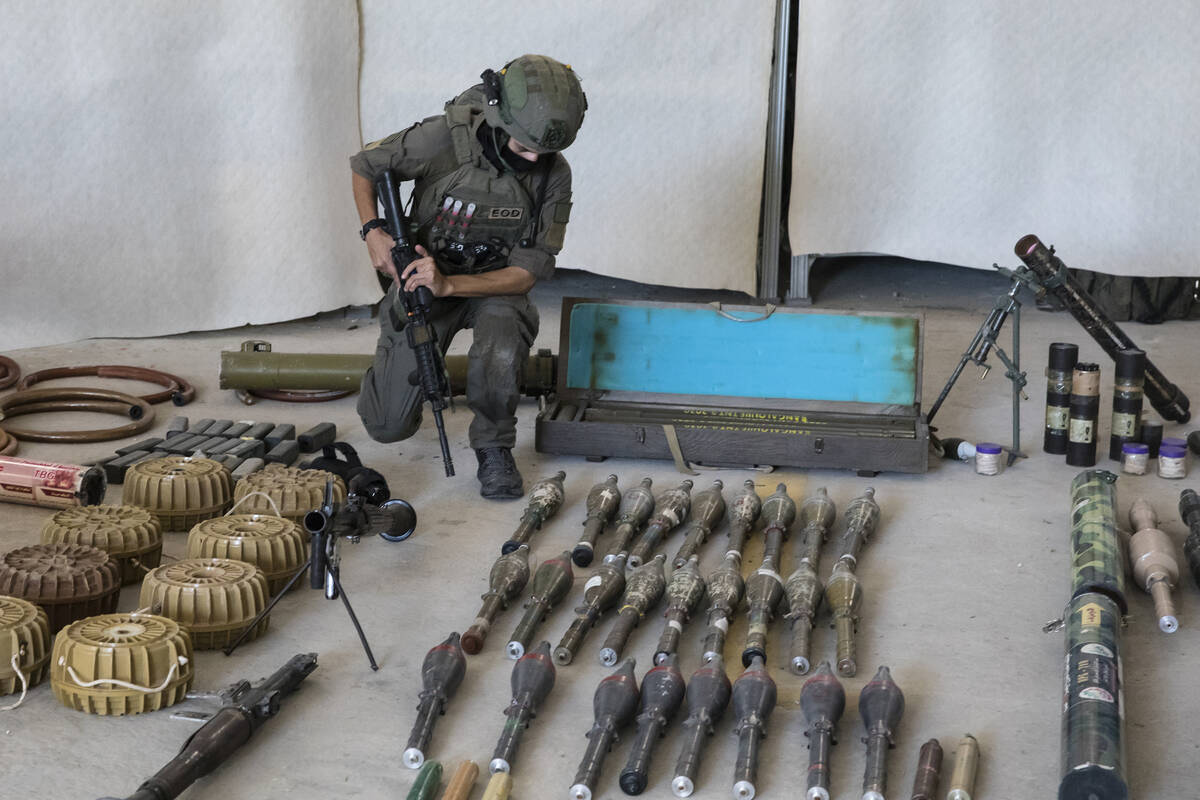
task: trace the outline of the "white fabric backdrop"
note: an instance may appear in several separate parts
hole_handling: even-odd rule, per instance
[[[142,336],[283,320],[378,298],[378,289],[357,238],[347,158],[368,141],[440,111],[445,100],[478,80],[480,71],[524,52],[543,52],[572,62],[584,80],[591,105],[583,131],[569,153],[574,172],[576,204],[560,264],[655,283],[753,290],[774,4],[740,0],[695,9],[673,0],[573,4],[536,0],[520,5],[492,0],[446,5],[363,0],[362,113],[359,117],[359,12],[353,1],[213,0],[199,3],[2,0],[0,35],[0,110],[0,351],[96,336]]]
[[[479,0],[455,4],[399,4],[382,0],[363,0],[364,48],[361,101],[364,139],[374,140],[441,111],[444,102],[479,80],[479,73],[526,52],[542,53],[574,65],[588,96],[589,109],[577,141],[565,152],[573,171],[574,207],[559,265],[657,284],[734,289],[753,293],[775,10],[775,2],[740,0],[695,5],[672,0],[614,0],[602,3],[563,3],[558,0]]]
[[[800,4],[796,123],[789,228],[794,253],[878,252],[984,268],[995,262],[1014,265],[1013,244],[1028,232],[1056,245],[1067,265],[1121,274],[1200,275],[1200,160],[1195,155],[1200,133],[1200,47],[1200,4],[1175,0],[1147,5],[1113,0],[1036,1],[888,0],[864,4],[824,0],[803,0]]]
[[[0,31],[0,351],[98,336],[150,335],[293,318],[378,296],[378,289],[360,257],[346,158],[359,147],[357,111],[358,17],[354,0],[290,2],[286,0],[208,0],[202,3],[118,2],[3,0]]]

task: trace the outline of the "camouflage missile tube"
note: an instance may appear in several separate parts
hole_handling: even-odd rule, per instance
[[[1065,617],[1066,645],[1062,722],[1061,777],[1057,800],[1128,800],[1129,795],[1124,773],[1123,698],[1119,641],[1121,620],[1127,608],[1124,592],[1124,566],[1121,555],[1121,541],[1116,528],[1114,474],[1099,470],[1087,470],[1077,475],[1072,484],[1072,598]]]

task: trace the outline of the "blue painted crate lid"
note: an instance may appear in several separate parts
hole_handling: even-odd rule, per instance
[[[560,394],[568,396],[604,394],[614,400],[624,393],[659,395],[694,395],[728,399],[829,401],[913,407],[920,403],[921,315],[908,314],[851,313],[778,308],[763,319],[764,308],[633,301],[569,300],[564,301],[560,360],[565,354],[566,364],[560,366]]]

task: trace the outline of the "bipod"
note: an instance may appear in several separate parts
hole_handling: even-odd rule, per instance
[[[1007,462],[1010,467],[1018,458],[1028,457],[1020,450],[1020,399],[1029,399],[1023,390],[1027,383],[1026,373],[1020,370],[1020,310],[1022,305],[1017,296],[1022,286],[1028,285],[1036,291],[1039,287],[1031,272],[1026,269],[1012,270],[993,264],[996,269],[1012,279],[1009,291],[996,299],[994,306],[981,325],[926,417],[926,423],[930,424],[968,363],[974,363],[983,368],[980,379],[985,379],[992,367],[986,361],[992,351],[1005,367],[1005,376],[1012,382],[1012,407],[1013,445],[1009,448]],[[1012,317],[1012,357],[1008,355],[998,342],[1004,323]]]
[[[230,656],[241,643],[270,612],[280,599],[289,592],[304,573],[311,569],[315,577],[319,571],[323,577],[312,579],[312,588],[323,588],[327,599],[340,598],[359,638],[372,670],[377,672],[379,668],[364,632],[340,581],[340,561],[339,542],[341,537],[337,535],[326,536],[322,533],[311,533],[310,561],[298,568],[285,585],[270,601],[267,605],[229,646],[224,649],[225,655]],[[323,544],[322,540],[327,540],[328,551]]]

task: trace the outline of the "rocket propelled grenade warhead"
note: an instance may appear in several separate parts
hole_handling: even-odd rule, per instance
[[[525,654],[514,666],[511,678],[512,696],[510,704],[504,713],[507,719],[489,766],[490,773],[510,772],[523,732],[554,685],[556,675],[555,668],[551,659],[549,642],[543,641],[533,650]]]
[[[1184,545],[1184,552],[1188,567],[1196,584],[1200,587],[1200,496],[1193,489],[1186,489],[1181,492],[1178,506],[1181,519],[1190,529]]]
[[[725,513],[726,505],[722,494],[723,482],[715,479],[711,488],[698,493],[691,499],[691,518],[686,527],[684,540],[673,560],[673,567],[679,568],[686,564],[689,558],[696,555]]]
[[[664,594],[666,583],[664,568],[665,555],[660,553],[649,563],[642,565],[628,577],[617,618],[599,653],[600,662],[606,666],[612,666],[616,664],[625,645],[633,630],[648,611],[656,606]]]
[[[572,662],[586,636],[603,613],[615,605],[626,587],[625,554],[621,553],[604,561],[594,571],[585,584],[583,603],[575,609],[577,616],[563,636],[554,652],[554,661],[562,667]]]
[[[406,750],[402,755],[402,761],[409,769],[419,769],[425,761],[425,752],[430,741],[437,718],[444,713],[445,707],[463,681],[466,669],[466,660],[460,642],[460,635],[456,632],[427,652],[422,667],[422,690],[419,695],[418,714],[411,731]]]
[[[709,603],[706,629],[703,642],[703,661],[707,662],[716,657],[722,656],[730,621],[744,594],[744,583],[740,570],[740,554],[729,550],[720,566],[710,574],[706,582],[706,592]]]
[[[620,500],[620,494],[617,487],[618,477],[611,473],[604,482],[595,484],[590,490],[586,500],[586,518],[583,524],[584,533],[572,552],[572,557],[575,564],[581,567],[589,566],[594,558],[594,549],[597,539],[611,520],[618,507]]]
[[[950,788],[946,796],[946,800],[972,800],[979,757],[979,743],[971,734],[966,734],[959,744],[955,754],[955,760],[951,780]]]
[[[684,743],[675,767],[675,775],[672,781],[672,791],[676,797],[688,797],[693,793],[701,755],[707,738],[713,734],[714,724],[719,720],[728,704],[731,696],[731,685],[725,670],[723,659],[718,655],[695,671],[688,682],[686,692],[688,715],[683,723],[684,733]]]
[[[843,516],[845,527],[837,542],[838,561],[848,561],[851,568],[856,568],[858,554],[861,548],[875,532],[880,514],[880,509],[874,498],[874,488],[867,488],[862,495],[851,501]]]
[[[782,544],[796,516],[795,502],[788,496],[785,484],[779,483],[775,492],[763,502],[761,515],[764,525],[764,552],[761,565],[745,582],[745,592],[748,608],[748,627],[742,654],[742,662],[747,668],[755,657],[766,660],[766,642],[769,623],[784,595],[783,580],[778,571],[781,559]]]
[[[646,476],[638,485],[626,491],[622,496],[613,537],[613,546],[609,554],[614,555],[620,552],[627,552],[633,537],[649,519],[654,509],[655,499],[651,489],[653,480]]]
[[[521,593],[527,584],[530,574],[528,545],[522,545],[512,552],[502,555],[494,562],[489,575],[489,590],[482,597],[483,603],[473,623],[464,634],[462,638],[462,645],[465,652],[472,655],[480,652],[491,626],[500,610],[508,607],[509,603]]]
[[[568,794],[570,800],[591,800],[605,757],[617,739],[618,732],[632,721],[637,708],[640,694],[634,671],[636,662],[631,658],[624,660],[614,673],[602,679],[595,692],[593,700],[594,722],[587,735],[588,744]]]
[[[668,607],[665,613],[666,621],[657,646],[654,658],[655,665],[661,663],[671,654],[677,652],[679,640],[683,627],[705,596],[705,582],[698,568],[698,556],[692,555],[684,565],[673,572],[665,590],[668,601]]]
[[[522,544],[528,542],[534,532],[540,529],[545,522],[556,514],[563,504],[565,497],[563,482],[566,476],[565,472],[560,471],[553,476],[539,480],[530,490],[528,503],[520,523],[510,539],[502,546],[501,551],[503,555],[516,549]]]
[[[824,588],[817,573],[821,546],[836,516],[836,508],[824,488],[819,488],[816,493],[805,500],[800,509],[800,521],[802,525],[799,561],[795,570],[786,581],[784,589],[789,611],[784,617],[790,621],[792,641],[787,667],[793,674],[804,675],[810,670],[809,651],[810,635]]]
[[[543,562],[538,568],[533,578],[532,593],[526,604],[526,612],[510,638],[506,648],[507,655],[514,660],[522,657],[538,626],[546,616],[569,592],[574,579],[570,558],[570,552],[564,551],[559,557]]]
[[[917,768],[910,800],[938,800],[937,793],[943,756],[943,751],[939,741],[935,738],[928,741],[920,748]]]
[[[680,706],[685,694],[685,685],[683,677],[677,666],[677,656],[671,655],[666,661],[647,672],[642,683],[640,708],[637,718],[637,729],[626,764],[619,777],[619,784],[624,794],[635,795],[642,793],[647,785],[652,753],[657,740],[665,734],[666,726]]]
[[[837,725],[845,709],[845,691],[833,673],[828,661],[822,661],[814,675],[806,681],[801,690],[800,700],[801,708],[808,726],[805,734],[809,740],[809,761],[806,800],[830,800],[830,761],[832,745],[836,743],[835,733]]]
[[[776,685],[767,672],[763,659],[756,656],[748,667],[733,684],[732,691],[733,712],[736,719],[734,733],[740,738],[734,772],[733,795],[736,800],[751,800],[756,794],[755,783],[759,759],[761,740],[765,738],[768,719],[776,704],[777,694]]]
[[[655,500],[654,511],[642,534],[630,552],[627,566],[632,569],[639,567],[650,557],[663,537],[681,524],[688,515],[691,503],[690,492],[694,482],[685,479],[677,486],[660,494]]]
[[[747,479],[744,483],[743,491],[735,497],[729,508],[729,536],[727,550],[736,552],[740,557],[747,537],[761,513],[762,502],[756,492],[754,481]]]
[[[1143,589],[1152,595],[1159,627],[1163,632],[1172,633],[1179,628],[1171,593],[1179,578],[1179,567],[1176,560],[1172,541],[1163,531],[1157,528],[1158,518],[1152,506],[1143,498],[1137,498],[1129,510],[1130,522],[1135,531],[1129,542],[1130,561],[1136,582]]]
[[[844,677],[853,677],[857,670],[857,659],[855,635],[859,610],[861,606],[863,593],[858,578],[845,561],[838,561],[835,565],[829,581],[825,588],[826,601],[833,615],[833,626],[836,630],[837,642],[837,672]]]
[[[904,708],[904,694],[892,679],[888,667],[881,666],[871,681],[864,686],[859,697],[859,709],[867,735],[863,740],[867,745],[862,800],[884,800],[886,791],[887,769],[886,759],[888,749],[895,746],[894,732],[903,714]]]

